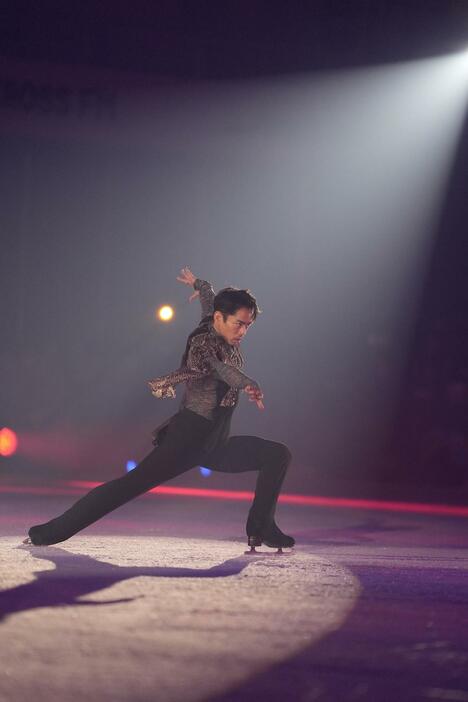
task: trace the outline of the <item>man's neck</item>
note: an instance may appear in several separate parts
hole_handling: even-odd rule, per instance
[[[219,338],[227,345],[231,347],[231,346],[234,346],[230,344],[229,343],[220,332],[216,329],[214,321],[210,321],[210,326],[218,338]]]

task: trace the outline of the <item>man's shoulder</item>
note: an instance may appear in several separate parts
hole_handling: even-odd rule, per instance
[[[211,348],[215,349],[217,347],[217,343],[216,339],[210,330],[205,329],[201,329],[200,332],[195,331],[191,337],[190,344],[190,348],[192,349]]]
[[[191,338],[190,343],[191,347],[197,346],[201,346],[205,345],[210,342],[209,341],[210,334],[206,331],[202,331],[199,333],[195,333]]]

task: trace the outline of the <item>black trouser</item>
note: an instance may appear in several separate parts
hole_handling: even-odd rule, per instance
[[[225,444],[207,454],[203,449],[213,425],[211,421],[187,409],[183,409],[172,418],[162,444],[154,449],[130,472],[95,488],[81,498],[69,509],[58,517],[44,524],[31,527],[29,535],[34,544],[51,544],[64,541],[118,507],[158,485],[187,471],[197,465],[201,464],[214,470],[228,472],[259,471],[254,498],[247,522],[247,535],[260,534],[273,520],[277,500],[291,457],[288,448],[283,444],[252,436],[231,436]]]

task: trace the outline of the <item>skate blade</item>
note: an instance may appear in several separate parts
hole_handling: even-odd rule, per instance
[[[41,545],[42,544],[34,544],[32,541],[30,537],[26,537],[22,542],[23,544],[32,546],[37,547],[41,546]],[[45,546],[46,545],[42,545],[43,546]]]
[[[294,549],[293,547],[286,549],[288,550],[283,550],[283,548],[279,548],[275,551],[257,551],[255,547],[251,547],[250,551],[245,551],[243,555],[253,556],[257,555],[258,556],[281,556],[290,555],[294,553]],[[272,547],[275,548],[277,547]]]

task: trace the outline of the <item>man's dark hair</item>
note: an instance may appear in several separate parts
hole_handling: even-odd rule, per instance
[[[219,311],[223,314],[224,321],[226,321],[227,316],[235,314],[238,309],[245,308],[251,310],[254,321],[261,311],[255,298],[248,289],[239,289],[231,287],[226,287],[218,292],[214,299],[214,312]]]

